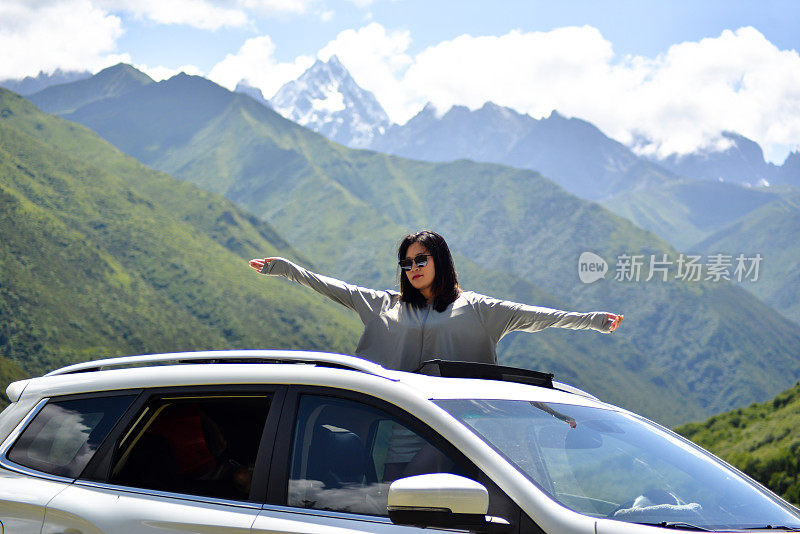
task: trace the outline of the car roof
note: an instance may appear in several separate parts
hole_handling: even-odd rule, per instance
[[[61,368],[41,377],[15,383],[9,386],[9,397],[32,396],[40,397],[106,391],[174,386],[241,384],[295,384],[329,386],[374,393],[385,398],[391,392],[432,400],[468,398],[483,399],[511,399],[597,406],[605,405],[586,393],[565,384],[554,383],[554,388],[541,387],[518,383],[469,378],[449,378],[389,370],[375,363],[352,356],[306,351],[241,350],[237,351],[214,351],[145,355],[90,361]]]
[[[449,378],[397,372],[395,376],[403,383],[417,391],[426,398],[433,400],[456,399],[478,399],[521,400],[593,406],[605,405],[593,397],[559,389],[558,386],[568,386],[558,383],[554,389],[518,383],[512,383],[495,380],[462,378]]]

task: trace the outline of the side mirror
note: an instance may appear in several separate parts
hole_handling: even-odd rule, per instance
[[[505,519],[487,516],[489,498],[487,490],[482,484],[460,476],[444,473],[435,473],[415,476],[399,479],[392,483],[389,489],[387,511],[392,522],[399,525],[446,528],[482,532],[503,532],[508,530],[510,525]]]

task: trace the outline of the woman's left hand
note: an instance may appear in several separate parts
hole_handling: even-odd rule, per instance
[[[258,258],[256,259],[252,259],[248,262],[252,268],[259,272],[261,272],[265,264],[267,264],[275,258]]]
[[[611,322],[609,326],[609,332],[612,332],[618,328],[624,317],[624,315],[616,315],[611,313],[607,313],[607,317]]]

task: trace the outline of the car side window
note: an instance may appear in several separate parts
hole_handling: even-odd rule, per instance
[[[69,400],[54,400],[47,403],[36,415],[7,454],[7,458],[14,463],[39,471],[54,475],[70,478],[78,477],[103,441],[123,414],[131,405],[137,395],[121,395]]]
[[[317,395],[301,395],[293,441],[287,501],[289,506],[373,515],[387,516],[388,488],[392,481],[408,476],[431,473],[451,473],[467,476],[467,469],[455,462],[439,449],[395,417],[375,407],[351,400]]]
[[[162,396],[151,399],[128,430],[121,435],[108,482],[114,484],[154,490],[236,500],[248,500],[253,470],[271,399],[269,395],[231,395]]]

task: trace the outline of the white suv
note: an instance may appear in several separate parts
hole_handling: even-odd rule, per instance
[[[430,532],[437,529],[514,533],[646,533],[667,530],[800,530],[799,511],[736,470],[668,430],[536,372],[475,364],[432,362],[422,374],[395,372],[359,358],[321,353],[278,351],[228,351],[129,357],[78,364],[7,387],[11,404],[0,416],[0,532],[11,533],[261,533]]]

